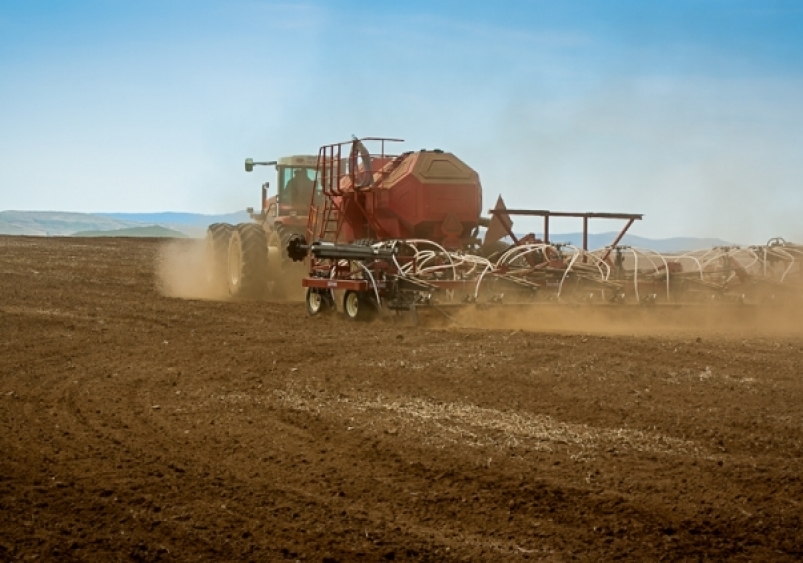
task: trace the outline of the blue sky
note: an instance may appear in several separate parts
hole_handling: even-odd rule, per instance
[[[501,192],[510,206],[571,211],[620,211],[646,214],[634,232],[646,236],[716,236],[744,243],[760,243],[774,235],[803,242],[803,5],[796,1],[539,1],[273,2],[254,0],[110,0],[74,1],[0,0],[0,209],[87,211],[163,211],[227,212],[258,204],[259,186],[268,176],[243,172],[244,157],[272,159],[285,154],[315,153],[320,145],[359,136],[379,135],[406,138],[404,149],[441,148],[455,153],[480,173],[487,208]],[[618,228],[616,224],[592,223],[595,232]],[[565,223],[556,230],[576,230],[577,224]]]

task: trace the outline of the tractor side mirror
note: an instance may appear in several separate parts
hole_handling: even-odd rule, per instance
[[[252,158],[247,158],[245,161],[245,171],[248,172],[252,172],[253,170],[254,163]]]

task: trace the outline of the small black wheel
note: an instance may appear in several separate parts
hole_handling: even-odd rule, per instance
[[[312,288],[307,288],[305,300],[308,314],[312,316],[325,312],[331,309],[333,304],[332,303],[330,293],[329,291]]]
[[[367,321],[374,317],[377,311],[374,301],[363,292],[349,290],[345,292],[343,300],[343,309],[347,319],[354,321]]]
[[[301,249],[306,243],[303,235],[297,234],[292,234],[287,240],[284,251],[293,262],[301,262],[306,258],[307,254],[306,248]]]

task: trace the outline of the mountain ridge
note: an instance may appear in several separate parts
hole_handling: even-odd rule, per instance
[[[183,212],[129,213],[91,213],[44,211],[10,211],[0,211],[0,234],[11,235],[55,236],[72,236],[79,232],[83,236],[92,231],[100,231],[114,237],[114,231],[150,227],[160,227],[192,237],[201,238],[210,224],[221,222],[234,224],[251,221],[245,211],[220,214],[206,214]],[[649,238],[627,233],[620,244],[650,249],[659,252],[672,252],[689,251],[733,244],[718,238],[683,237]],[[588,237],[589,249],[600,248],[612,243],[618,233],[611,231],[602,233],[590,233]],[[567,243],[582,246],[582,232],[552,234],[551,239],[553,243]],[[151,232],[159,233],[158,229]]]
[[[50,211],[26,211],[8,210],[0,212],[0,234],[11,235],[46,236],[71,236],[75,233],[90,231],[113,231],[125,229],[148,227],[163,227],[191,237],[203,237],[208,225],[217,222],[225,222],[236,223],[250,221],[247,212],[241,212],[213,215],[207,215],[191,213],[164,212],[156,213],[89,213]]]

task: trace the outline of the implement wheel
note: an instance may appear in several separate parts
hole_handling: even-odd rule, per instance
[[[244,223],[237,226],[231,235],[228,252],[228,287],[231,297],[246,299],[259,299],[264,296],[268,273],[268,256],[266,235],[262,226],[254,223]]]
[[[333,308],[331,293],[327,290],[323,290],[312,288],[307,288],[306,291],[305,302],[309,316],[314,316],[321,313],[327,312]]]
[[[343,300],[343,310],[347,319],[354,321],[367,321],[373,318],[377,314],[377,309],[374,302],[366,293],[350,290],[345,293]]]

